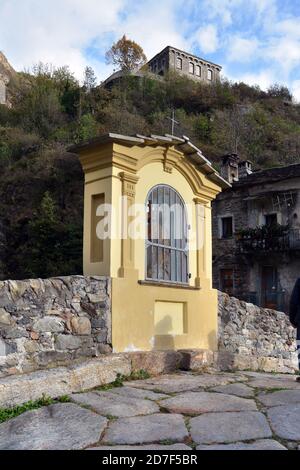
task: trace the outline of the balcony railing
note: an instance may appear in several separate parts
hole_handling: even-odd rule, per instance
[[[283,252],[295,250],[300,250],[300,229],[292,229],[285,226],[277,226],[273,227],[259,227],[255,229],[248,229],[236,234],[237,250],[240,253],[245,254],[250,253],[248,254],[267,252]]]

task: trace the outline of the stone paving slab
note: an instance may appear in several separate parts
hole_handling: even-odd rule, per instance
[[[295,376],[289,376],[285,378],[277,377],[272,376],[274,377],[265,377],[250,379],[248,383],[248,385],[255,388],[278,389],[300,389],[299,385],[300,384],[295,381]]]
[[[207,413],[191,419],[190,422],[192,439],[197,443],[202,444],[223,443],[227,443],[248,440],[260,439],[272,437],[272,433],[265,416],[259,412],[249,411],[251,412]]]
[[[192,448],[184,444],[161,445],[157,444],[151,445],[149,443],[148,445],[134,446],[125,445],[117,446],[102,446],[86,449],[89,450],[96,450],[100,451],[115,450],[159,450],[163,451],[172,450],[179,450],[192,451]]]
[[[150,390],[139,389],[134,387],[122,386],[124,387],[120,387],[113,389],[110,390],[111,393],[127,397],[134,398],[146,399],[155,401],[170,397],[168,396],[170,395],[154,392]]]
[[[142,381],[127,382],[129,386],[151,390],[156,390],[165,393],[177,393],[192,390],[199,388],[211,387],[219,385],[224,385],[235,381],[234,377],[227,377],[222,374],[204,374],[198,375],[177,374],[167,375],[153,379],[149,379]]]
[[[0,424],[0,450],[69,450],[82,449],[97,442],[100,438],[107,424],[107,419],[77,405],[69,403],[59,403],[31,411],[25,413],[4,423]]]
[[[241,383],[232,383],[234,384],[223,385],[212,388],[210,391],[228,394],[237,396],[245,398],[252,398],[254,395],[254,389],[249,387],[248,385]]]
[[[295,441],[300,441],[300,404],[298,405],[291,405],[274,407],[269,409],[267,413],[271,426],[275,434],[281,438],[288,440]]]
[[[110,422],[109,426],[105,433],[103,440],[103,443],[108,444],[138,444],[158,442],[169,440],[177,442],[181,442],[189,436],[182,416],[177,414],[153,414],[153,415],[125,418]]]
[[[205,445],[197,446],[196,450],[286,450],[288,449],[278,442],[272,439],[265,439],[263,440],[258,440],[254,442],[250,443],[238,442],[231,444]]]
[[[247,411],[258,411],[254,400],[247,399],[227,394],[223,394],[211,392],[186,392],[165,400],[161,402],[161,406],[171,412],[184,414],[195,415],[202,413],[213,412],[218,412]]]
[[[299,390],[281,390],[276,392],[268,393],[262,393],[257,396],[258,400],[267,407],[270,407],[283,405],[300,404],[300,387]]]
[[[107,392],[100,392],[94,391],[85,393],[71,395],[71,399],[76,403],[89,406],[98,413],[107,416],[122,417],[126,417],[151,414],[158,412],[159,408],[157,404],[149,400],[123,396]]]
[[[270,378],[287,379],[291,378],[294,379],[295,377],[295,375],[294,374],[274,373],[260,372],[254,371],[243,371],[243,374],[249,378],[259,378],[257,379],[264,378]]]

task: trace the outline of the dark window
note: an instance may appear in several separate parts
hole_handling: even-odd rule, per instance
[[[220,272],[220,287],[221,291],[227,293],[227,294],[232,296],[233,294],[233,285],[234,287],[233,279],[234,273],[233,269],[221,269]]]
[[[221,220],[221,238],[228,239],[226,238],[231,238],[233,235],[233,218],[231,217],[223,217]]]
[[[178,69],[182,69],[182,59],[178,57],[177,56],[176,62],[176,66]]]
[[[189,64],[189,72],[190,74],[194,74],[194,65],[191,61]]]
[[[188,284],[188,252],[187,233],[188,227],[185,206],[180,194],[168,185],[157,185],[150,192],[147,199],[147,232],[146,251],[147,267],[146,278],[152,280]]]
[[[277,220],[277,214],[275,213],[276,214],[272,213],[274,214],[269,214],[265,215],[265,225],[270,226],[276,225],[278,221]]]

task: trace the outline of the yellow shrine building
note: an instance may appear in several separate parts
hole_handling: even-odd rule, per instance
[[[72,152],[78,153],[85,175],[84,214],[84,244],[83,251],[84,275],[109,276],[112,280],[111,304],[112,308],[112,344],[114,352],[184,349],[217,349],[217,293],[212,287],[212,259],[211,202],[221,190],[230,186],[216,171],[198,148],[186,137],[181,138],[169,135],[131,136],[109,134],[71,148]]]

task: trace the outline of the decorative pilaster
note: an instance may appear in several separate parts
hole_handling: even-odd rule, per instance
[[[197,266],[197,275],[195,281],[195,287],[202,288],[207,285],[208,280],[207,265],[207,260],[209,247],[208,245],[209,241],[207,238],[207,228],[206,211],[209,206],[209,201],[196,197],[198,198],[194,198],[196,214],[196,240],[197,238],[196,246],[197,254],[196,252]]]
[[[131,214],[131,207],[135,202],[135,186],[139,179],[136,175],[124,172],[119,175],[122,182],[122,228],[121,251],[121,266],[119,270],[119,277],[125,277],[129,271],[135,270],[134,253],[134,244],[135,240],[131,237],[128,230],[131,222],[134,220],[134,216],[128,214]]]

